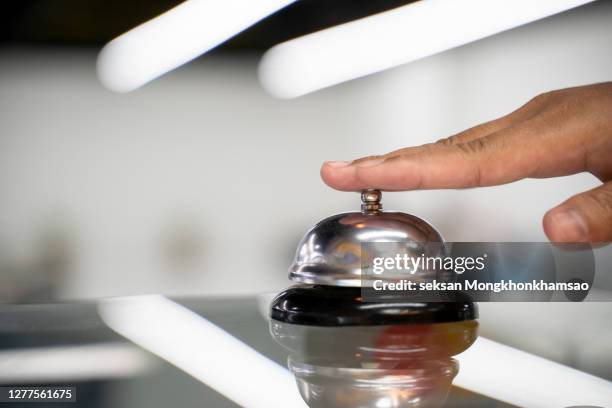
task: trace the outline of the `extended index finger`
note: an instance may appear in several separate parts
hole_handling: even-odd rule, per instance
[[[409,149],[398,154],[371,158],[365,160],[348,163],[330,162],[324,164],[321,170],[322,179],[331,187],[345,191],[356,191],[368,188],[377,188],[388,190],[463,188],[503,184],[529,177],[547,177],[571,174],[583,170],[584,164],[583,149],[562,143],[558,136],[536,121],[529,121],[506,128],[487,136],[456,144],[431,144]]]

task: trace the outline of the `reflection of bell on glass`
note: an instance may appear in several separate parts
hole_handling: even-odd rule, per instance
[[[323,220],[307,233],[298,246],[295,260],[290,269],[290,279],[299,283],[276,296],[271,305],[270,331],[275,340],[290,351],[289,367],[296,377],[300,393],[310,407],[384,407],[388,408],[440,406],[445,401],[453,379],[458,371],[458,364],[451,357],[467,349],[477,337],[476,306],[470,301],[442,302],[423,302],[407,295],[387,301],[367,302],[362,295],[362,268],[364,256],[371,257],[377,253],[362,254],[363,244],[392,243],[397,252],[415,256],[444,256],[445,250],[441,235],[424,220],[408,214],[382,211],[380,190],[368,190],[362,194],[362,211],[336,215]],[[414,272],[416,281],[428,281],[453,278],[432,270],[423,269]]]

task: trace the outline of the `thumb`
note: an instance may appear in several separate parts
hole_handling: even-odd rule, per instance
[[[543,220],[544,230],[550,240],[554,242],[599,242],[612,241],[612,182],[607,182],[601,186],[574,196],[555,208],[547,212]]]

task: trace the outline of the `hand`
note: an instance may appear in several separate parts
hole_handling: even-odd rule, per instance
[[[370,156],[350,162],[325,162],[321,169],[322,178],[331,187],[345,191],[356,191],[368,188],[378,188],[390,191],[406,190],[478,187],[505,184],[525,178],[544,178],[562,176],[588,171],[604,182],[601,186],[574,196],[547,212],[543,221],[545,231],[550,240],[556,242],[595,242],[612,241],[612,82],[549,92],[536,97],[517,110],[499,119],[480,125],[448,138],[426,145],[401,149],[381,156]]]

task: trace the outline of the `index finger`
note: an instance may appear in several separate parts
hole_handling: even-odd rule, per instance
[[[326,184],[335,189],[346,191],[357,191],[369,188],[377,188],[390,191],[424,189],[465,188],[503,184],[529,177],[549,177],[570,174],[583,170],[584,160],[583,149],[562,144],[557,135],[548,134],[539,125],[528,121],[516,126],[506,128],[487,136],[456,144],[431,144],[409,149],[396,155],[376,157],[348,163],[338,162],[325,162],[321,169],[321,175]]]

